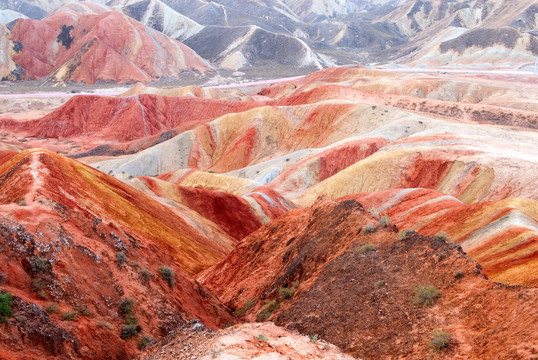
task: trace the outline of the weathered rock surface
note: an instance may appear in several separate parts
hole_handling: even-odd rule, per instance
[[[192,323],[180,329],[172,336],[155,345],[141,355],[140,359],[147,360],[189,359],[194,358],[203,360],[216,359],[285,359],[289,358],[298,359],[318,359],[345,360],[354,358],[342,353],[339,349],[323,340],[319,341],[277,326],[268,322],[237,325],[217,332],[213,332]],[[166,347],[166,351],[161,350]]]

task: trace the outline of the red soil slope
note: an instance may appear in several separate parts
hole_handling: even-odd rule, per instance
[[[427,345],[434,331],[447,331],[451,337],[447,347],[439,353],[440,358],[493,359],[527,359],[537,352],[538,331],[537,289],[505,286],[485,279],[479,264],[465,255],[459,246],[434,238],[420,236],[414,233],[398,237],[394,228],[382,228],[355,200],[335,201],[320,199],[310,208],[291,211],[247,237],[225,260],[206,271],[200,281],[237,312],[246,313],[246,319],[270,320],[309,335],[317,334],[354,356],[367,359],[394,358],[424,359],[436,353]],[[430,307],[412,305],[414,288],[421,285],[432,285],[441,292]],[[378,226],[369,231],[365,226],[370,223]]]
[[[208,239],[181,217],[181,213],[174,211],[149,197],[143,193],[114,178],[85,165],[44,150],[32,150],[22,152],[3,164],[0,171],[2,177],[0,199],[0,204],[17,204],[22,201],[39,206],[39,199],[50,199],[61,204],[67,209],[83,211],[117,223],[123,230],[131,232],[133,236],[139,236],[166,247],[170,253],[184,270],[190,273],[196,273],[223,258],[233,247],[234,241],[223,233],[216,231],[208,233],[212,238]]]
[[[94,14],[81,14],[72,9],[64,8],[42,20],[20,19],[14,27],[10,39],[22,44],[22,50],[13,56],[14,61],[24,69],[24,78],[29,79],[37,79],[49,76],[48,82],[81,82],[92,84],[98,81],[124,82],[129,81],[148,81],[163,78],[177,78],[179,73],[186,70],[204,72],[209,69],[207,63],[188,47],[118,12],[113,12]]]
[[[260,221],[251,210],[251,206],[246,200],[239,196],[224,192],[201,189],[179,186],[147,177],[140,179],[151,192],[157,196],[173,200],[186,206],[194,210],[204,217],[219,225],[226,232],[236,239],[239,240],[258,228],[262,225]]]
[[[211,328],[221,327],[233,318],[218,300],[196,282],[186,271],[196,272],[222,257],[232,246],[231,240],[225,235],[209,241],[181,218],[178,213],[119,181],[76,162],[46,151],[24,151],[0,165],[0,270],[2,274],[2,290],[13,292],[13,317],[9,318],[0,335],[0,353],[8,359],[31,358],[75,358],[116,359],[133,357],[137,352],[137,343],[144,335],[158,339],[189,319],[197,318]],[[125,323],[134,321],[128,312],[122,314],[119,303],[128,297],[135,300],[133,314],[137,317],[134,336],[123,339],[119,336]],[[158,274],[161,266],[169,267],[169,281]],[[66,313],[78,311],[75,321],[65,321]],[[211,237],[211,228],[205,228],[205,234]]]
[[[183,98],[144,94],[126,97],[82,96],[75,96],[64,105],[41,119],[31,120],[20,122],[12,120],[0,120],[2,128],[25,132],[28,136],[54,138],[90,137],[94,140],[101,139],[124,142],[159,134],[176,127],[180,131],[187,130],[193,126],[212,120],[227,113],[240,112],[259,106],[257,102],[245,102],[196,98]]]

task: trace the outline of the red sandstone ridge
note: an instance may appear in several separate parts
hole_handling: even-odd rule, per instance
[[[132,180],[131,184],[140,188],[147,193],[152,194],[160,198],[168,199],[181,204],[195,211],[203,217],[212,221],[232,237],[239,241],[257,229],[263,224],[280,216],[292,207],[280,194],[268,188],[261,187],[255,189],[247,194],[242,195],[219,191],[178,185],[158,179],[149,177],[142,177]]]
[[[46,81],[52,83],[69,81],[90,84],[100,81],[108,82],[147,81],[166,78],[176,78],[183,71],[205,72],[211,68],[206,62],[187,46],[118,12],[101,12],[93,14],[77,13],[77,7],[65,7],[42,20],[20,19],[13,28],[10,39],[21,44],[22,49],[13,56],[13,60],[24,69],[24,79],[37,79],[48,77]]]
[[[395,227],[384,227],[368,214],[359,202],[353,200],[337,201],[319,199],[313,206],[299,210],[293,210],[261,228],[242,241],[225,260],[207,270],[199,280],[217,295],[219,299],[249,320],[270,320],[279,325],[322,338],[341,347],[346,352],[357,357],[369,359],[394,358],[425,359],[436,352],[428,345],[434,333],[440,331],[448,332],[450,339],[439,354],[443,358],[490,359],[527,359],[537,352],[538,331],[537,289],[518,286],[511,287],[490,281],[482,274],[480,265],[466,255],[458,245],[450,244],[439,238],[420,236],[413,232],[398,234]],[[438,297],[433,297],[431,307],[413,303],[415,287],[431,285],[439,291]]]
[[[232,248],[232,240],[222,232],[199,223],[195,229],[195,219],[183,220],[179,211],[169,208],[115,179],[76,162],[42,150],[3,155],[0,167],[0,266],[2,289],[13,293],[13,316],[9,318],[0,335],[0,353],[9,359],[24,358],[76,358],[121,359],[136,356],[138,343],[144,335],[157,340],[189,319],[197,318],[214,330],[232,320],[232,316],[211,293],[197,283],[189,274],[203,269],[220,258]],[[125,309],[121,302],[133,298],[133,308]],[[198,227],[204,227],[204,236],[200,233]]]
[[[184,131],[228,113],[245,111],[254,107],[261,106],[256,102],[245,102],[196,98],[171,97],[145,94],[125,97],[87,96],[75,96],[61,107],[40,119],[24,121],[17,121],[6,119],[0,121],[3,128],[24,132],[31,136],[39,137],[58,138],[90,137],[94,140],[101,139],[124,142],[160,134],[171,129],[178,128],[177,131]]]
[[[538,283],[538,233],[535,228],[538,217],[538,201],[522,198],[508,198],[496,201],[479,202],[468,206],[457,199],[435,190],[419,188],[407,188],[350,195],[343,199],[356,199],[375,216],[386,215],[401,229],[412,229],[424,235],[433,235],[442,233],[445,238],[461,245],[465,252],[483,266],[485,274],[492,279],[507,284],[537,287]]]

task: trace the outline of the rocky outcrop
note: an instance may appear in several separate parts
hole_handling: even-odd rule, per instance
[[[13,293],[13,314],[3,327],[0,351],[14,357],[64,358],[85,357],[100,359],[133,357],[137,353],[138,343],[145,337],[159,339],[190,319],[197,318],[213,330],[232,320],[232,316],[211,293],[194,281],[190,275],[207,267],[231,250],[234,241],[207,221],[195,220],[179,208],[173,210],[115,179],[74,161],[43,150],[34,150],[18,154],[6,153],[0,166],[0,234],[2,289]]]
[[[458,245],[447,243],[439,237],[422,237],[411,231],[399,233],[389,223],[372,218],[358,201],[352,200],[333,201],[319,198],[312,207],[291,211],[246,238],[225,260],[206,271],[200,278],[222,301],[250,320],[273,320],[279,325],[322,338],[339,346],[346,352],[357,357],[372,359],[394,356],[422,359],[434,353],[431,343],[432,336],[441,331],[449,335],[438,351],[449,357],[511,357],[524,359],[535,350],[536,334],[526,324],[537,322],[538,314],[535,309],[536,289],[504,286],[486,279],[479,264],[467,256]],[[421,286],[430,286],[434,294],[425,305],[416,295]],[[481,342],[484,332],[489,334],[487,341]],[[501,301],[504,307],[494,306]],[[507,311],[513,316],[506,318]]]

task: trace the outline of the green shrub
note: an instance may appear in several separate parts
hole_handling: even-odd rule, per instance
[[[262,309],[256,316],[257,321],[261,322],[267,320],[277,308],[278,308],[279,304],[276,300],[265,300],[266,305],[262,308]]]
[[[5,323],[6,319],[12,316],[13,316],[12,307],[12,300],[13,296],[11,292],[6,292],[8,293],[0,293],[0,323]]]
[[[40,257],[35,257],[31,258],[30,263],[32,270],[35,273],[43,273],[47,272],[51,270],[52,266],[48,259]]]
[[[133,314],[134,310],[135,300],[134,298],[122,298],[118,303],[119,308],[122,315],[126,315]]]
[[[413,230],[409,229],[405,229],[405,230],[399,232],[397,236],[398,241],[399,240],[403,240],[409,236],[415,233]]]
[[[76,305],[74,309],[83,316],[89,317],[93,315],[92,314],[90,310],[88,308],[86,304],[82,304],[80,305]]]
[[[316,333],[315,335],[313,335],[309,337],[309,341],[312,343],[317,343],[319,341],[319,337]]]
[[[126,315],[125,316],[125,323],[129,325],[133,325],[137,324],[139,320],[138,319],[134,314],[128,314]]]
[[[392,225],[390,217],[386,214],[383,214],[379,219],[379,225],[382,227],[386,228]]]
[[[357,251],[358,253],[363,254],[369,253],[371,252],[375,252],[377,249],[376,245],[372,244],[368,244],[361,246]]]
[[[254,338],[258,341],[262,341],[264,342],[268,340],[266,336],[262,334],[260,334],[256,337]]]
[[[442,293],[432,285],[428,285],[426,286],[422,285],[422,286],[415,287],[414,291],[415,293],[411,301],[415,306],[429,306],[433,304],[436,298],[438,298]]]
[[[155,341],[152,337],[145,335],[139,341],[138,345],[138,349],[141,350],[150,345],[154,343],[155,343]]]
[[[454,277],[455,279],[459,279],[463,277],[464,277],[464,272],[461,270],[459,270],[454,273]]]
[[[77,311],[73,311],[71,312],[63,312],[62,311],[61,316],[64,321],[75,321],[77,317],[78,313]]]
[[[33,278],[30,284],[32,291],[37,292],[46,288],[46,281],[41,278]]]
[[[112,326],[108,323],[103,321],[97,321],[96,324],[109,330],[112,330]]]
[[[294,289],[286,288],[281,288],[280,287],[279,292],[280,297],[282,300],[291,298],[294,294],[295,290]]]
[[[448,236],[446,232],[442,231],[434,235],[433,238],[437,240],[441,240],[445,242],[450,242],[451,240],[449,236]]]
[[[451,336],[448,332],[444,331],[439,331],[433,333],[431,338],[427,345],[427,346],[437,352],[439,352],[446,348],[450,345],[451,337]]]
[[[380,280],[378,281],[374,284],[375,288],[379,288],[385,286],[386,283],[385,280]]]
[[[49,302],[45,304],[44,309],[46,312],[50,314],[57,313],[59,312],[59,307],[58,303],[53,302]]]
[[[132,325],[122,325],[121,328],[120,338],[125,339],[138,335],[136,334],[141,330],[140,326]]]
[[[248,299],[244,306],[235,310],[234,313],[237,316],[244,316],[256,303],[257,301],[258,300],[250,298],[252,299]]]
[[[127,258],[124,252],[117,252],[116,255],[116,261],[120,267],[124,265],[127,261]]]
[[[367,234],[374,233],[377,229],[377,227],[373,224],[369,223],[363,227],[362,232],[363,234]]]
[[[175,277],[173,269],[169,267],[164,266],[160,266],[158,270],[159,274],[160,274],[162,279],[166,281],[170,287],[173,287],[175,283]]]
[[[149,282],[149,281],[154,275],[152,272],[145,268],[140,270],[139,274],[141,278],[143,284],[147,285]]]
[[[25,206],[28,204],[23,200],[19,202],[19,206]]]

